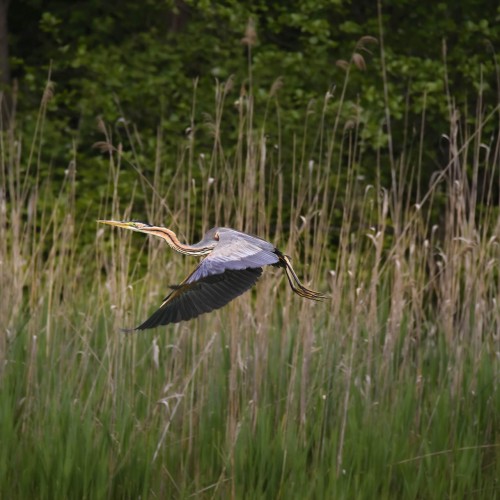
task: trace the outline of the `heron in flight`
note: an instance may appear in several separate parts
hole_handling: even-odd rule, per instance
[[[99,220],[98,222],[162,238],[170,247],[179,252],[188,255],[205,257],[192,273],[187,276],[179,285],[171,286],[172,291],[164,300],[159,309],[133,330],[142,330],[192,319],[200,315],[220,308],[252,287],[262,275],[262,266],[269,265],[283,268],[293,291],[301,297],[317,301],[327,299],[325,295],[307,288],[300,281],[292,267],[289,258],[266,240],[230,228],[216,227],[209,230],[200,242],[190,245],[181,243],[174,232],[170,229],[135,221],[123,221]]]

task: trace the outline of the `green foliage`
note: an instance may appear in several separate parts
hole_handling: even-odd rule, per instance
[[[47,10],[36,2],[12,5],[10,19],[14,52],[13,69],[21,83],[21,110],[30,113],[51,66],[50,78],[55,82],[55,94],[50,106],[52,132],[46,131],[51,143],[50,156],[58,162],[66,163],[68,148],[61,147],[71,130],[76,134],[82,174],[94,189],[102,183],[91,144],[103,139],[96,126],[100,116],[127,149],[129,142],[120,125],[122,119],[148,135],[160,126],[165,147],[165,164],[175,161],[177,144],[192,120],[192,81],[199,77],[194,122],[201,129],[212,108],[214,80],[224,81],[234,74],[236,89],[226,103],[228,107],[239,98],[237,88],[252,86],[255,102],[267,102],[275,78],[282,77],[283,85],[279,92],[279,109],[283,116],[281,135],[290,137],[302,128],[304,111],[313,99],[321,102],[329,89],[339,98],[344,76],[343,71],[335,64],[338,59],[349,60],[359,38],[365,35],[379,37],[376,3],[368,2],[354,5],[337,2],[289,2],[285,5],[260,1],[249,5],[234,0],[223,2],[149,2],[145,4],[94,1],[68,8],[66,2],[52,2]],[[491,20],[498,14],[487,1],[482,5],[473,2],[457,7],[442,3],[422,7],[409,2],[384,2],[383,23],[389,106],[396,143],[403,142],[402,125],[406,120],[410,128],[418,129],[425,101],[428,120],[426,140],[427,159],[423,166],[424,178],[429,178],[439,160],[438,142],[449,118],[448,92],[458,106],[468,103],[473,109],[476,93],[481,90],[486,103],[498,87],[493,48],[497,43],[498,32],[491,29]],[[352,70],[346,96],[363,124],[362,136],[368,154],[386,142],[380,56],[377,46],[371,46],[361,51],[367,70]],[[254,18],[257,31],[257,43],[252,48],[252,82],[248,81],[248,47],[241,43],[248,18]],[[231,124],[226,115],[225,137],[235,138]],[[151,148],[143,144],[145,161],[150,163]],[[288,163],[291,158],[287,151],[282,151],[282,163]],[[254,116],[255,125],[262,124],[263,115]],[[389,172],[382,171],[384,183],[390,182]],[[265,125],[274,137],[272,122]],[[22,122],[29,127],[29,118]]]

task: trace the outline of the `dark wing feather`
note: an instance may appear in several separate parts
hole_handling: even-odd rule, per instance
[[[262,273],[262,266],[279,263],[279,258],[272,244],[258,238],[225,228],[220,228],[218,243],[213,250],[188,277],[167,296],[159,309],[148,319],[135,329],[141,330],[192,319],[200,315],[222,307],[254,285]]]
[[[222,307],[235,298],[253,286],[262,274],[262,268],[260,267],[237,270],[229,269],[219,274],[205,276],[199,279],[195,279],[195,275],[207,260],[206,258],[187,279],[167,296],[162,305],[156,312],[135,330],[142,330],[192,319],[200,315]]]

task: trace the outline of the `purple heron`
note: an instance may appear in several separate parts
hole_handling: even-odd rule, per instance
[[[200,242],[190,245],[181,243],[174,232],[170,229],[135,221],[126,222],[107,220],[99,220],[98,222],[162,238],[170,247],[179,252],[188,255],[205,257],[192,273],[183,280],[179,285],[171,286],[172,292],[166,297],[158,310],[133,330],[142,330],[192,319],[200,315],[222,307],[252,287],[262,275],[262,266],[269,265],[283,268],[293,291],[300,296],[312,300],[323,300],[328,297],[303,286],[292,267],[289,258],[266,240],[230,228],[218,227],[210,229]]]

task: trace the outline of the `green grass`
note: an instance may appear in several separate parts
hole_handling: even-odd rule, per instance
[[[378,375],[368,385],[362,374],[362,359],[366,357],[365,343],[358,346],[359,365],[349,374],[343,364],[344,354],[334,346],[325,346],[312,354],[305,393],[305,410],[301,409],[302,373],[294,372],[294,351],[299,364],[304,360],[300,336],[294,328],[286,332],[271,327],[266,335],[267,360],[253,360],[257,349],[254,331],[244,328],[229,340],[222,331],[204,336],[202,320],[195,327],[183,326],[180,337],[173,339],[171,334],[157,336],[160,352],[158,368],[153,361],[151,335],[120,337],[114,346],[104,345],[97,332],[87,337],[70,335],[64,329],[53,331],[58,338],[47,355],[42,334],[36,345],[20,333],[10,344],[2,376],[1,407],[1,491],[12,498],[184,497],[203,492],[203,496],[269,497],[400,498],[493,498],[497,491],[498,461],[499,396],[494,361],[486,355],[476,361],[474,388],[466,372],[452,394],[454,364],[438,349],[429,353],[417,381],[415,364],[390,371],[390,384]],[[233,365],[226,341],[238,343],[244,366]],[[346,411],[344,395],[349,384],[350,394]],[[283,334],[288,335],[286,352],[282,351]],[[340,432],[345,433],[340,456]],[[221,312],[222,325],[229,316]],[[153,456],[158,445],[160,450],[154,462]],[[160,435],[169,424],[164,440]]]
[[[127,336],[118,329],[135,325],[160,302],[170,283],[179,282],[196,261],[173,253],[159,241],[96,226],[95,218],[135,219],[136,199],[120,199],[119,170],[131,167],[108,139],[110,181],[87,214],[75,212],[79,175],[70,169],[61,186],[48,179],[31,182],[40,170],[42,135],[32,138],[33,161],[15,153],[16,129],[1,137],[0,283],[3,297],[0,309],[0,497],[5,498],[368,498],[495,498],[500,494],[499,289],[497,207],[482,201],[476,188],[482,125],[497,115],[488,115],[473,129],[462,127],[448,164],[414,203],[421,150],[399,157],[401,181],[397,186],[365,185],[356,170],[364,160],[356,126],[341,133],[341,110],[333,125],[325,115],[312,150],[322,158],[310,171],[306,148],[298,148],[291,173],[285,176],[264,162],[265,138],[253,129],[251,109],[242,110],[238,144],[227,146],[217,137],[203,170],[197,171],[200,151],[194,137],[186,146],[173,178],[148,180],[134,162],[140,180],[151,195],[146,210],[151,222],[170,224],[179,234],[192,236],[196,228],[226,224],[270,238],[290,256],[303,280],[332,295],[328,303],[310,303],[292,294],[279,270],[268,269],[256,288],[221,310],[187,323]],[[496,150],[479,166],[495,173],[500,161]],[[59,192],[50,203],[43,202],[47,193]],[[40,130],[46,117],[42,102]],[[192,190],[194,176],[200,188]]]

